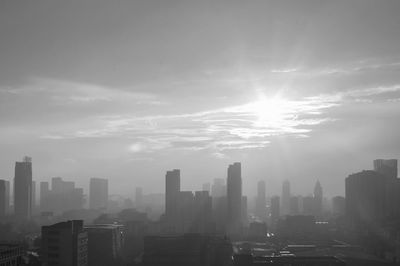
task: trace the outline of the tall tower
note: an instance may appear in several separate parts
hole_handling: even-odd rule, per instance
[[[28,220],[31,218],[32,210],[32,163],[30,157],[25,156],[22,162],[16,162],[15,167],[14,190],[14,202],[15,214],[16,218],[23,220]]]
[[[2,217],[6,216],[7,211],[6,200],[7,199],[6,192],[6,182],[8,182],[4,180],[0,180],[0,217]]]
[[[398,173],[397,164],[397,159],[377,159],[373,161],[374,166],[374,170],[379,173],[389,178],[397,178]]]
[[[241,228],[242,222],[242,187],[241,168],[241,164],[238,162],[233,163],[235,164],[229,165],[227,173],[227,190],[228,224],[229,227],[232,232],[237,232]]]
[[[323,190],[321,185],[319,181],[317,179],[317,181],[314,188],[314,214],[315,218],[321,218],[322,214],[322,208],[323,194]]]
[[[262,221],[266,221],[267,216],[266,203],[266,188],[265,181],[262,180],[257,183],[257,189],[256,208],[256,214]]]
[[[166,183],[165,190],[166,188],[165,195],[165,214],[168,219],[173,219],[177,218],[178,212],[178,203],[180,191],[180,170],[178,169],[173,169],[175,170],[167,171],[166,174]]]
[[[91,178],[90,181],[89,201],[90,209],[106,209],[108,204],[108,181],[107,179],[95,178]]]
[[[282,215],[288,215],[290,212],[290,200],[291,196],[290,187],[290,182],[287,180],[283,181],[282,190],[281,205]]]

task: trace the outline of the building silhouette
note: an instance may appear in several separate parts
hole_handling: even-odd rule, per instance
[[[267,217],[266,198],[266,188],[265,181],[261,180],[262,181],[258,181],[257,186],[256,206],[255,212],[257,217],[261,220],[265,222]]]
[[[108,205],[108,181],[107,179],[97,178],[91,178],[90,180],[89,195],[89,203],[90,209],[107,209]]]
[[[286,215],[290,214],[290,202],[291,194],[290,187],[290,183],[288,180],[284,180],[282,186],[281,205],[281,215]]]
[[[299,203],[300,197],[298,196],[292,196],[290,199],[290,215],[299,215],[300,213],[300,201]]]
[[[25,251],[23,246],[18,244],[8,244],[0,243],[0,265],[3,266],[16,266],[23,265],[23,258],[25,254]]]
[[[178,215],[178,203],[180,195],[180,170],[178,169],[173,169],[175,170],[167,171],[166,174],[165,180],[166,184],[165,189],[166,189],[165,194],[165,214],[167,219],[171,221],[176,220]]]
[[[0,180],[0,217],[2,217],[6,216],[7,210],[8,209],[7,204],[7,197],[6,180]]]
[[[83,220],[74,220],[72,221],[61,222],[53,225],[42,227],[41,254],[40,254],[43,265],[76,266],[88,266],[88,235],[83,228]]]
[[[240,232],[242,225],[242,219],[243,213],[242,208],[242,187],[241,168],[241,164],[238,162],[233,163],[235,164],[229,165],[227,173],[227,196],[228,218],[228,231],[232,233],[236,233]]]
[[[49,188],[49,182],[40,182],[40,209],[42,212],[49,211],[50,209],[49,205],[50,205],[48,200],[49,200],[50,189]]]
[[[215,178],[211,188],[211,196],[214,198],[218,197],[222,197],[226,196],[227,190],[225,182],[226,181],[222,178]]]
[[[271,196],[270,209],[270,225],[273,227],[275,227],[280,217],[280,197],[278,196],[273,196],[272,198]]]
[[[22,162],[16,162],[15,166],[14,189],[14,207],[15,217],[20,220],[30,220],[32,213],[32,166],[31,157],[24,157]]]
[[[323,207],[323,190],[321,185],[319,181],[317,181],[314,188],[314,209],[313,214],[316,218],[320,218],[322,217]]]
[[[387,159],[389,160],[381,159],[377,159],[373,161],[374,170],[379,173],[389,178],[396,178],[398,177],[397,160],[398,159]]]

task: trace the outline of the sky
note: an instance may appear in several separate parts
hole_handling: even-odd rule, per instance
[[[282,180],[289,179],[293,194],[311,194],[316,180],[320,181],[326,196],[344,195],[344,180],[349,174],[372,167],[372,160],[378,158],[400,158],[400,0],[279,1],[265,0],[236,1],[146,0],[87,0],[81,1],[37,0],[33,1],[3,0],[0,6],[0,178],[12,180],[15,162],[27,155],[32,156],[34,180],[47,181],[58,175],[87,189],[90,177],[109,178],[110,193],[131,195],[137,185],[143,187],[145,193],[164,192],[165,171],[176,168],[181,169],[182,190],[200,190],[202,183],[211,182],[215,178],[225,178],[228,165],[237,161],[241,162],[244,194],[255,194],[257,180],[266,180],[268,195],[280,195]]]

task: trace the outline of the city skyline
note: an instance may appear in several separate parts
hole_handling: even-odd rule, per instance
[[[398,1],[342,1],[335,3],[328,1],[255,1],[251,3],[216,1],[197,2],[175,1],[119,1],[115,3],[93,0],[77,4],[60,1],[39,0],[34,2],[6,1],[0,4],[2,41],[0,45],[0,145],[2,149],[0,160],[0,177],[10,179],[14,172],[9,166],[26,154],[35,159],[34,179],[38,182],[54,176],[63,176],[86,188],[86,180],[92,177],[107,177],[113,180],[110,190],[126,194],[138,184],[159,191],[164,190],[158,181],[166,169],[180,168],[184,177],[182,186],[192,189],[215,178],[224,176],[225,165],[239,160],[243,165],[243,179],[249,180],[242,190],[251,191],[260,179],[268,179],[267,193],[279,189],[282,180],[288,179],[301,194],[307,193],[317,178],[328,189],[327,194],[343,194],[342,186],[347,173],[371,168],[369,162],[376,158],[400,158],[398,139],[399,132],[400,64],[400,25]]]

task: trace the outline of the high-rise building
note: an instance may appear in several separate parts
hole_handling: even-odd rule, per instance
[[[25,251],[23,246],[19,244],[8,244],[0,243],[0,265],[9,266],[14,266],[23,265],[23,258],[25,254]]]
[[[377,159],[373,161],[374,169],[377,172],[389,178],[396,178],[398,177],[397,160],[398,159],[387,159],[389,160],[381,159]]]
[[[299,215],[300,211],[299,197],[297,196],[292,196],[290,199],[290,215]]]
[[[256,216],[260,219],[265,222],[267,217],[266,200],[266,188],[265,181],[262,180],[257,183],[257,189],[256,206],[255,213],[256,211]]]
[[[345,181],[346,216],[354,227],[358,229],[375,229],[381,226],[385,219],[385,203],[386,185],[384,176],[375,171],[368,170],[349,175]]]
[[[323,205],[323,190],[321,185],[319,181],[317,181],[314,188],[314,215],[316,219],[322,217]]]
[[[14,189],[14,209],[16,218],[22,220],[27,220],[31,218],[32,212],[32,165],[31,158],[26,156],[22,162],[16,162],[15,166]]]
[[[53,225],[42,227],[42,236],[41,259],[44,265],[74,266],[88,266],[88,235],[83,228],[83,220],[74,220],[72,221],[61,222]]]
[[[176,219],[178,214],[178,203],[180,191],[180,170],[178,169],[173,169],[175,170],[167,171],[166,174],[166,184],[165,189],[166,187],[165,198],[165,214],[168,220],[169,219]]]
[[[242,225],[242,187],[241,168],[241,164],[238,162],[233,163],[235,164],[229,165],[227,173],[227,191],[228,223],[229,232],[240,232]]]
[[[332,213],[336,216],[340,216],[345,214],[345,198],[341,196],[336,196],[332,198]]]
[[[222,178],[215,178],[213,184],[211,188],[211,196],[214,198],[218,197],[222,197],[226,196],[227,190],[225,182],[226,181]]]
[[[207,191],[210,192],[211,190],[211,184],[209,183],[203,183],[202,185],[202,189],[203,191]]]
[[[278,196],[273,196],[271,199],[270,210],[270,214],[271,214],[270,218],[270,222],[272,227],[276,226],[277,221],[279,220],[280,214],[280,197]]]
[[[193,221],[194,225],[194,232],[201,233],[210,233],[214,230],[213,229],[211,225],[212,221],[211,216],[212,218],[212,199],[210,195],[209,196],[209,191],[197,191],[195,192],[194,203],[194,217]]]
[[[84,227],[88,235],[88,266],[100,266],[121,265],[123,247],[124,243],[124,231],[122,225],[108,224],[101,224],[97,225],[89,225]]]
[[[10,181],[7,181],[6,179],[5,184],[5,202],[6,210],[6,214],[10,214],[11,213],[10,198]]]
[[[32,200],[31,198],[32,202],[32,210],[35,210],[36,206],[36,181],[32,181]]]
[[[49,186],[49,182],[40,182],[40,208],[42,212],[45,211],[49,211],[49,197],[50,191]]]
[[[90,209],[107,209],[108,203],[108,180],[106,179],[96,178],[92,178],[90,179],[89,198],[89,203]]]
[[[2,217],[6,216],[7,211],[6,202],[6,180],[0,180],[0,217]]]
[[[291,195],[290,186],[290,182],[287,180],[285,180],[282,185],[282,189],[281,204],[281,211],[282,215],[288,215],[290,212],[290,201]]]

